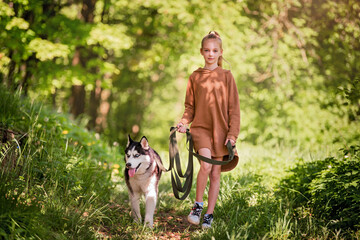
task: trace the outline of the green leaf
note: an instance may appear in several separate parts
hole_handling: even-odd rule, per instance
[[[10,30],[14,28],[18,28],[20,29],[27,30],[29,27],[29,23],[22,18],[19,18],[16,17],[12,18],[10,22],[6,25],[6,30]]]
[[[42,39],[38,38],[34,38],[29,44],[28,48],[30,51],[34,51],[36,54],[36,58],[37,58],[42,61],[51,60],[57,57],[67,58],[70,52],[69,47],[66,45],[59,43],[53,43],[47,40]]]
[[[10,8],[9,5],[2,1],[0,1],[0,18],[1,20],[3,16],[14,16],[15,13],[14,12],[13,8]]]

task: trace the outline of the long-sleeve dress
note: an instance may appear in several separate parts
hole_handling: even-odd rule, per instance
[[[212,158],[218,160],[225,159],[228,154],[227,148],[224,144],[226,139],[231,139],[236,141],[240,130],[240,105],[237,87],[233,76],[230,71],[218,67],[213,70],[199,68],[190,75],[187,86],[185,101],[185,110],[181,120],[183,124],[191,124],[190,131],[194,141],[194,147],[196,151],[202,148],[209,148],[212,154]],[[232,169],[237,165],[238,158],[237,153],[233,162],[222,166],[222,171],[228,171]]]

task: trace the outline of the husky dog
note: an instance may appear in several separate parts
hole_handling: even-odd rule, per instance
[[[162,172],[158,164],[158,162],[162,163],[160,157],[157,152],[150,147],[147,139],[144,135],[139,142],[133,141],[128,135],[128,142],[125,151],[125,157],[126,167],[124,173],[132,209],[131,214],[135,221],[141,222],[141,217],[139,203],[143,193],[145,196],[145,204],[146,206],[145,221],[146,226],[153,227],[153,217],[156,205],[158,192],[158,185]]]

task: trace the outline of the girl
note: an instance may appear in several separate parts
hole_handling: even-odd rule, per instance
[[[181,120],[177,126],[179,132],[185,133],[188,124],[192,123],[190,130],[193,138],[195,150],[201,155],[210,158],[221,161],[228,153],[226,145],[229,140],[234,147],[238,136],[240,128],[240,111],[237,87],[233,77],[230,71],[222,69],[222,55],[223,51],[221,38],[217,32],[212,31],[202,39],[200,52],[205,61],[205,66],[194,71],[189,78],[187,86],[185,102],[185,110]],[[234,160],[222,168],[220,165],[214,165],[201,161],[200,169],[197,176],[196,195],[196,200],[188,217],[188,221],[192,224],[199,224],[201,214],[203,207],[203,197],[209,176],[210,181],[208,201],[208,207],[203,219],[202,228],[210,228],[213,220],[213,213],[218,195],[220,186],[220,177],[221,171],[228,171],[234,168],[239,160],[236,155]]]

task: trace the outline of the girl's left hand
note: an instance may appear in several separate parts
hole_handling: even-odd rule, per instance
[[[186,129],[187,129],[185,125],[183,123],[179,122],[177,125],[177,131],[181,133],[186,133]]]
[[[226,139],[225,144],[225,146],[228,142],[229,141],[230,141],[232,146],[235,146],[235,141],[231,139]]]

